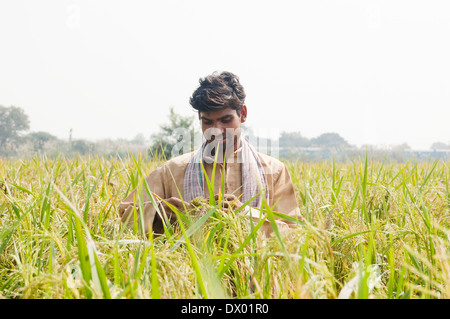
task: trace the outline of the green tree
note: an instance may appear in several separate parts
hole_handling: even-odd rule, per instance
[[[300,132],[289,132],[291,133],[286,132],[282,132],[280,136],[279,146],[282,147],[288,147],[286,148],[293,147],[306,147],[310,146],[310,141],[309,139],[302,136]]]
[[[337,133],[324,133],[317,137],[318,138],[313,138],[311,141],[312,146],[317,146],[317,147],[330,149],[331,148],[346,148],[350,147],[349,143]]]
[[[0,150],[4,149],[8,143],[17,142],[20,136],[20,133],[29,129],[29,119],[22,108],[13,106],[9,107],[5,107],[0,104]]]
[[[450,149],[450,144],[448,145],[442,142],[436,142],[431,145],[431,150],[435,151],[441,149],[445,150]]]
[[[80,154],[80,155],[84,155],[89,153],[93,153],[95,150],[95,144],[86,140],[80,139],[72,141],[71,147],[72,151],[73,151]]]
[[[27,135],[27,138],[32,142],[34,151],[37,152],[39,151],[42,152],[45,144],[48,142],[55,141],[57,140],[57,137],[46,132],[40,131],[38,132],[33,132]]]
[[[145,145],[147,141],[146,142],[145,136],[141,133],[137,134],[131,141],[131,144],[138,145]]]
[[[406,150],[411,150],[411,148],[407,143],[404,143],[397,145],[393,147],[393,151],[398,151],[402,152]]]
[[[186,152],[194,150],[195,146],[195,136],[199,134],[195,129],[194,124],[195,116],[182,116],[176,113],[172,106],[168,115],[169,123],[160,126],[160,131],[151,135],[151,144],[148,153],[151,158],[159,157],[168,159],[174,156],[181,155],[180,151]]]

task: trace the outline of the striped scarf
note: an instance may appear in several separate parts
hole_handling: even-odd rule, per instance
[[[259,157],[254,149],[246,139],[241,137],[240,144],[242,148],[241,152],[241,156],[237,161],[242,163],[241,167],[242,171],[242,183],[243,193],[241,201],[243,204],[256,195],[262,190],[261,194],[267,193],[266,190],[267,186],[264,171]],[[204,155],[207,143],[206,142],[195,152],[188,165],[185,173],[184,186],[184,200],[189,202],[193,199],[199,196],[205,197],[204,188],[204,173],[201,166],[201,162],[205,160]],[[261,206],[262,200],[261,196],[259,195],[251,201],[250,206],[258,208]]]

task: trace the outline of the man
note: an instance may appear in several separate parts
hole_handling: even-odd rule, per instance
[[[190,99],[191,106],[197,111],[205,141],[197,151],[184,154],[171,159],[150,173],[146,178],[150,191],[155,194],[159,207],[165,211],[172,223],[177,219],[167,204],[157,198],[163,199],[183,212],[190,207],[189,201],[199,196],[209,198],[207,185],[201,163],[202,163],[208,177],[211,181],[214,163],[216,159],[214,182],[215,198],[219,201],[219,191],[222,187],[222,174],[224,174],[224,189],[222,193],[224,209],[231,213],[244,203],[251,200],[250,207],[246,208],[247,213],[251,210],[252,217],[257,221],[264,195],[269,205],[276,211],[300,219],[300,215],[291,178],[285,165],[275,158],[256,152],[246,139],[241,136],[241,126],[247,119],[246,95],[238,77],[230,72],[215,73],[199,80],[200,84]],[[139,222],[140,216],[138,201],[141,193],[143,197],[143,213],[145,234],[151,229],[156,234],[163,233],[162,219],[146,191],[140,188],[132,191],[120,205],[119,213],[123,222],[131,226],[135,224],[135,217]],[[285,220],[275,219],[278,226],[281,230],[296,224]],[[271,225],[267,219],[260,230],[269,236],[273,230]]]

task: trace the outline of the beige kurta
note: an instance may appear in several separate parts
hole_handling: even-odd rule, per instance
[[[262,153],[258,153],[262,165],[265,173],[266,180],[268,187],[268,203],[271,207],[276,203],[274,211],[278,212],[301,219],[300,213],[295,195],[293,184],[286,166],[278,160]],[[151,191],[164,199],[172,197],[180,198],[179,192],[184,198],[184,179],[187,166],[194,152],[181,155],[170,160],[154,170],[146,177],[146,181]],[[237,160],[238,153],[242,149],[238,149],[234,154],[234,159],[226,161],[225,168],[225,194],[234,194],[237,198],[242,192],[242,183],[241,164]],[[120,205],[119,214],[122,220],[130,226],[134,225],[134,215],[139,223],[138,198],[137,188],[128,195]],[[153,205],[147,192],[143,189],[144,225],[144,229],[146,234],[155,219],[156,209]],[[223,164],[217,163],[214,180],[215,188],[215,194],[218,194],[221,185],[223,169]],[[278,228],[282,230],[296,225],[283,220],[278,219],[276,220]],[[267,235],[272,234],[272,227],[267,219],[260,229]],[[213,164],[203,163],[208,177],[212,176]],[[252,208],[252,216],[258,215],[259,211]],[[209,198],[207,187],[205,182],[205,197]]]

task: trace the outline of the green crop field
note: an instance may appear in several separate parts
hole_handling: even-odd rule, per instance
[[[409,298],[450,298],[450,239],[449,234],[450,214],[449,163],[442,160],[396,164],[357,157],[352,163],[316,162],[286,162],[296,189],[298,204],[304,220],[288,231],[282,232],[275,228],[272,238],[264,238],[258,230],[262,223],[252,223],[239,211],[228,215],[217,206],[205,204],[205,215],[199,218],[189,217],[178,211],[179,221],[176,227],[166,229],[166,235],[145,239],[138,225],[128,228],[122,224],[118,215],[119,202],[133,189],[142,183],[149,171],[162,163],[139,156],[124,159],[91,157],[65,158],[35,157],[28,159],[0,159],[0,298],[274,298],[367,298],[386,299]],[[269,222],[284,217],[265,205],[264,209]]]

